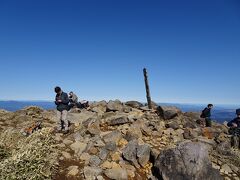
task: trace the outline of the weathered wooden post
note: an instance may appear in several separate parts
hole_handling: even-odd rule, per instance
[[[146,68],[143,69],[143,70],[145,82],[146,91],[146,95],[148,104],[148,108],[151,109],[152,109],[152,105],[151,100],[150,91],[148,81],[148,77]]]

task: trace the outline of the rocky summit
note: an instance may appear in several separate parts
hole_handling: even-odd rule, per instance
[[[213,127],[209,128],[201,127],[200,123],[199,112],[184,113],[176,107],[156,107],[152,110],[148,109],[144,104],[136,101],[131,101],[124,103],[116,100],[108,102],[104,101],[91,103],[89,109],[72,109],[69,113],[68,118],[71,124],[69,134],[56,133],[55,129],[56,121],[56,112],[53,110],[46,110],[36,107],[30,107],[14,112],[9,112],[4,110],[0,110],[0,179],[34,179],[73,180],[81,179],[94,180],[114,179],[115,180],[143,180],[147,179],[158,180],[212,180],[229,179],[240,180],[240,151],[236,149],[231,149],[231,138],[228,134],[228,129],[224,124],[213,123]],[[42,128],[35,131],[27,136],[23,134],[22,131],[36,122],[41,122]]]

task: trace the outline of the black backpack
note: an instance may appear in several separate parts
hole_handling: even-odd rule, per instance
[[[206,118],[205,113],[206,107],[202,112],[200,116],[202,118]]]

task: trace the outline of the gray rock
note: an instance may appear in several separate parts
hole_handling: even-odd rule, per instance
[[[183,135],[184,139],[189,139],[187,140],[192,139],[199,137],[198,136],[198,132],[194,129],[187,128],[186,130],[185,128]]]
[[[179,126],[178,122],[174,121],[166,124],[166,128],[171,128],[175,130],[176,130],[180,128],[180,124]]]
[[[116,142],[108,142],[107,144],[106,142],[105,149],[106,149],[110,151],[115,151],[117,148]]]
[[[107,111],[118,111],[122,112],[123,110],[123,104],[118,100],[114,100],[116,101],[109,101],[107,105]]]
[[[67,175],[70,176],[76,176],[79,172],[78,166],[70,166],[68,169],[69,171]]]
[[[87,146],[87,144],[85,143],[80,142],[77,142],[73,143],[71,146],[70,144],[70,148],[75,152],[75,155],[80,156],[85,150]]]
[[[131,127],[130,128],[127,132],[125,138],[125,139],[129,141],[134,140],[140,138],[142,138],[142,132],[140,127],[138,126],[134,126],[134,125]]]
[[[224,166],[223,164],[221,168],[222,170],[225,174],[233,173],[232,172],[232,171],[230,167],[226,164],[224,164]]]
[[[90,104],[90,108],[93,112],[97,112],[98,114],[102,114],[106,112],[107,108],[107,102],[105,101],[99,101],[101,102],[97,102]]]
[[[166,120],[172,119],[177,116],[181,113],[181,110],[176,107],[170,106],[159,106],[157,109],[158,115],[160,116]]]
[[[147,144],[138,146],[137,151],[137,155],[139,164],[143,167],[147,164],[150,158],[150,154],[151,150],[149,146],[150,145],[145,145]]]
[[[101,162],[101,160],[98,156],[94,155],[92,156],[91,156],[89,161],[89,165],[95,167],[99,166]]]
[[[89,179],[96,179],[94,178],[98,176],[102,173],[102,169],[97,167],[93,167],[85,166],[83,172],[84,170],[84,175],[85,179],[91,180]]]
[[[123,150],[123,157],[130,162],[137,168],[141,168],[140,167],[137,160],[137,152],[138,144],[136,140],[132,140],[134,141],[130,141],[127,145]]]
[[[208,149],[205,145],[201,143],[187,142],[181,142],[175,149],[171,149],[162,151],[160,155],[157,159],[154,165],[155,170],[154,174],[157,178],[165,180],[171,179],[184,180],[189,179],[200,180],[204,179],[208,180],[223,179],[220,174],[218,170],[212,168],[212,165],[209,159],[208,154]]]
[[[63,157],[66,159],[71,159],[71,157],[70,153],[63,151],[61,152]]]
[[[114,169],[109,169],[104,172],[105,175],[109,178],[115,180],[126,180],[128,179],[128,175],[126,169],[118,168],[112,168]]]
[[[101,131],[100,129],[100,125],[99,121],[95,121],[95,122],[89,125],[87,129],[87,133],[91,134],[92,135],[100,135]]]
[[[138,108],[143,107],[143,104],[137,101],[128,101],[124,104],[133,108]]]
[[[106,143],[109,142],[116,142],[117,143],[121,138],[122,140],[122,135],[120,131],[116,130],[104,136],[103,138]]]
[[[112,126],[125,124],[130,122],[128,118],[124,116],[123,117],[115,118],[117,119],[112,119],[108,124]]]
[[[99,154],[99,158],[104,161],[108,158],[109,152],[107,149],[104,148],[100,150]]]

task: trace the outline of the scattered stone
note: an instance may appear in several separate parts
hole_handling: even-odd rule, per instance
[[[118,117],[120,118],[113,119],[108,123],[110,126],[121,125],[125,124],[130,122],[128,118],[129,117],[122,116],[124,117]]]
[[[105,150],[106,149],[110,151],[115,151],[117,148],[117,146],[115,142],[107,142],[105,146]]]
[[[71,159],[71,157],[70,153],[66,152],[62,151],[64,152],[61,152],[63,157],[66,159]]]
[[[84,170],[84,177],[88,180],[96,179],[94,178],[98,176],[102,173],[102,169],[97,167],[93,167],[85,166],[83,172]]]
[[[73,143],[71,146],[70,144],[70,148],[75,152],[75,155],[80,156],[85,150],[87,146],[87,144],[85,143],[80,142],[77,142]]]
[[[221,168],[225,174],[233,173],[232,172],[232,171],[230,167],[226,164],[225,164],[221,166]]]
[[[78,166],[71,166],[67,169],[69,170],[68,175],[69,176],[76,176],[79,172]]]
[[[128,179],[128,175],[126,169],[120,168],[112,168],[114,169],[109,169],[104,171],[104,174],[109,178],[115,180],[126,180]]]
[[[121,154],[118,152],[116,152],[111,155],[112,161],[116,161],[114,162],[119,161],[120,161],[121,157]]]
[[[112,163],[108,161],[105,161],[101,166],[102,169],[111,169],[112,167]]]
[[[88,163],[89,163],[89,162],[91,156],[87,153],[82,153],[81,157],[80,155],[80,160],[84,161]]]
[[[150,153],[151,149],[150,149],[149,145],[145,145],[147,144],[138,146],[137,151],[137,155],[139,164],[143,167],[147,164],[150,158]]]
[[[103,138],[105,142],[105,143],[110,142],[114,142],[118,143],[119,140],[123,138],[122,137],[121,131],[120,133],[117,129],[116,131],[114,131],[104,136]]]
[[[98,156],[94,155],[92,156],[91,156],[89,161],[89,165],[95,167],[99,166],[101,162],[101,160]]]
[[[171,128],[175,130],[179,129],[180,127],[178,123],[179,122],[174,121],[172,122],[171,122],[165,125],[167,129],[168,128]]]
[[[98,153],[98,149],[95,147],[93,147],[89,149],[88,153],[92,155],[96,155]]]
[[[97,176],[97,180],[103,180],[105,179],[101,176]]]
[[[99,158],[104,161],[105,160],[108,158],[109,152],[109,151],[104,148],[100,150],[99,154]]]
[[[132,140],[134,141],[130,141],[127,145],[123,150],[123,157],[130,162],[133,163],[134,166],[138,168],[140,168],[139,164],[138,163],[136,157],[137,159],[137,150],[138,144],[136,140]]]
[[[69,145],[73,143],[74,142],[68,139],[64,139],[63,142],[64,144],[68,146]]]

